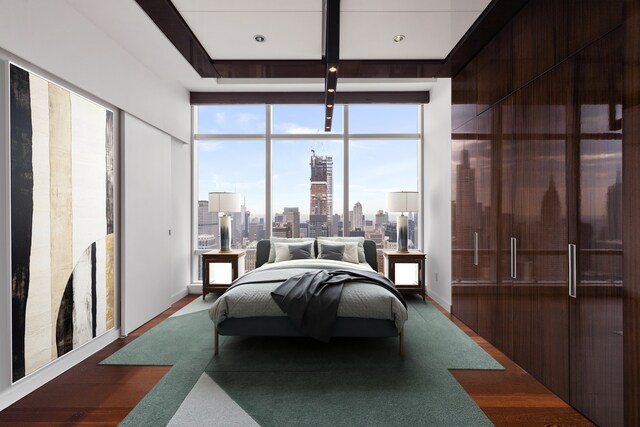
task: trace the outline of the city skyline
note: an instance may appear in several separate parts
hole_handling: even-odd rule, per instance
[[[386,208],[386,191],[417,190],[418,177],[417,140],[365,140],[355,139],[350,141],[349,160],[349,208],[357,202],[361,203],[366,217],[374,218],[377,211]],[[232,191],[241,193],[252,215],[265,217],[266,177],[265,169],[266,147],[264,139],[234,140],[199,140],[198,200],[206,200],[210,191]],[[341,134],[337,134],[336,140],[288,139],[273,139],[272,144],[272,215],[291,206],[299,207],[301,218],[308,219],[309,193],[309,153],[313,148],[319,156],[330,156],[333,161],[333,189],[332,214],[343,215],[344,181],[344,148]],[[204,134],[264,133],[264,106],[218,106],[199,109],[199,128],[197,133]],[[367,108],[351,106],[349,111],[351,133],[357,133],[368,129],[370,133],[417,133],[417,106],[388,106]],[[273,131],[290,135],[301,133],[314,134],[316,128],[321,130],[324,123],[317,123],[316,106],[273,106]],[[342,129],[341,121],[334,125],[334,131]]]
[[[397,227],[395,222],[389,220],[389,213],[378,209],[374,220],[367,220],[363,214],[361,202],[356,202],[348,215],[331,214],[333,195],[333,160],[331,156],[318,156],[315,150],[311,148],[308,166],[309,186],[309,219],[301,221],[299,207],[285,207],[282,212],[276,212],[273,216],[270,236],[285,238],[310,237],[323,237],[360,236],[374,241],[379,249],[393,249],[397,243],[396,234]],[[240,211],[230,213],[233,219],[231,227],[231,248],[245,248],[251,246],[255,241],[263,239],[269,235],[264,218],[253,216],[245,201],[242,205]],[[202,249],[217,247],[219,240],[219,213],[208,211],[208,201],[204,200],[198,202],[198,247]],[[414,214],[409,212],[409,247],[415,247],[416,223]]]

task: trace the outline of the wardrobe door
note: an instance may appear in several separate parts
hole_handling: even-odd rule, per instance
[[[568,239],[566,193],[566,142],[568,67],[560,66],[517,92],[514,98],[514,135],[513,208],[513,228],[509,243],[513,256],[512,284],[514,360],[555,393],[567,400],[569,396],[568,334],[567,258],[566,253]]]
[[[622,65],[620,61],[621,33],[617,31],[607,36],[581,53],[577,58],[578,80],[576,87],[576,99],[575,116],[576,120],[579,198],[579,209],[577,217],[576,249],[577,287],[571,302],[571,404],[597,424],[603,426],[623,426],[622,287],[622,254],[623,246],[622,223],[622,147],[621,98]]]
[[[495,346],[513,360],[513,309],[511,264],[512,258],[510,243],[513,232],[513,198],[514,190],[515,158],[516,141],[514,133],[514,116],[513,97],[499,102],[499,109],[494,109],[492,124],[495,130],[494,160],[495,192],[494,199],[497,212],[496,221],[496,250],[497,254],[496,265],[496,299],[495,312],[496,326],[494,334]]]
[[[510,321],[505,316],[505,311],[501,301],[504,296],[504,289],[498,285],[497,268],[499,258],[497,245],[498,233],[498,214],[500,183],[499,164],[500,142],[501,136],[500,121],[501,103],[478,115],[477,140],[478,166],[476,170],[476,178],[478,182],[477,200],[479,213],[479,226],[475,235],[475,263],[477,279],[478,311],[478,328],[477,332],[498,348],[505,352],[505,341],[506,329],[510,327]]]
[[[476,233],[480,226],[480,210],[477,203],[478,179],[477,173],[479,156],[477,148],[476,135],[476,119],[473,119],[452,132],[452,154],[453,165],[452,170],[452,284],[453,314],[474,330],[477,331],[478,314],[477,309],[477,273],[475,253]]]
[[[122,268],[122,299],[121,326],[122,334],[126,335],[167,309],[171,305],[172,285],[170,226],[172,221],[171,188],[171,137],[133,116],[122,112],[123,141],[122,238],[121,264]]]

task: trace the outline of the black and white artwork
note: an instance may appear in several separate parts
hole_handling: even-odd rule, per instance
[[[11,181],[12,374],[14,382],[114,327],[114,229],[113,112],[83,97],[11,63],[10,70]]]

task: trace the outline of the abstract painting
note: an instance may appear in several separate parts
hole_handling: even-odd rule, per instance
[[[11,183],[12,377],[14,382],[100,335],[114,327],[114,131],[113,112],[81,96],[18,66],[10,64]]]

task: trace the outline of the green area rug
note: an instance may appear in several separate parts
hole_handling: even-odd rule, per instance
[[[405,326],[405,357],[398,356],[398,339],[384,338],[333,339],[329,345],[305,338],[269,338],[221,337],[219,355],[213,358],[213,325],[206,310],[169,318],[102,362],[106,364],[151,365],[173,365],[165,376],[127,417],[121,425],[167,425],[204,371],[217,385],[259,424],[265,426],[388,426],[397,425],[464,426],[481,426],[492,424],[447,370],[452,369],[504,369],[431,304],[409,297],[409,320]]]

